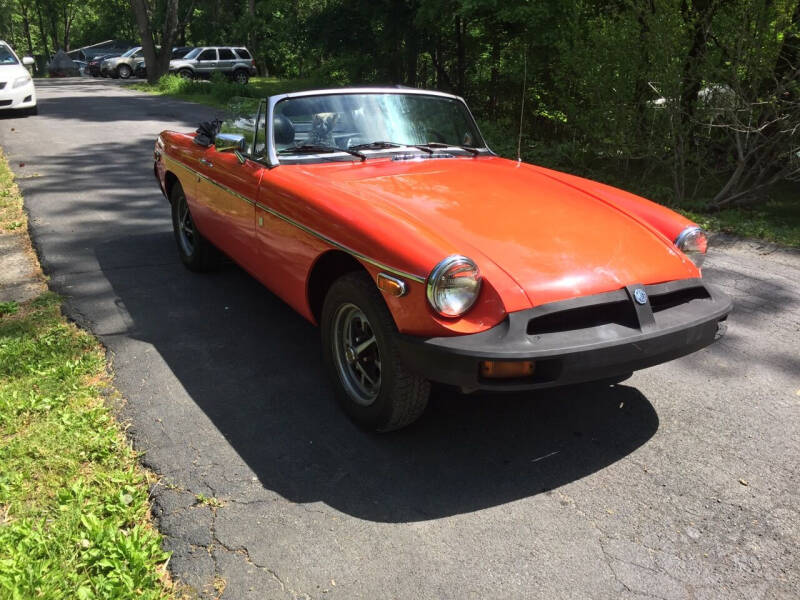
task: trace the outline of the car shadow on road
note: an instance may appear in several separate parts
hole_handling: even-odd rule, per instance
[[[355,428],[337,407],[322,367],[318,331],[248,275],[230,263],[205,276],[188,273],[178,261],[164,265],[164,257],[176,256],[172,234],[166,232],[127,237],[96,247],[98,261],[121,306],[130,316],[128,336],[152,344],[191,397],[267,488],[292,501],[302,503],[320,501],[358,518],[384,522],[418,521],[479,510],[545,492],[591,474],[627,456],[657,432],[659,420],[653,407],[639,391],[629,386],[586,386],[532,394],[463,396],[454,392],[435,390],[429,409],[420,421],[407,429],[383,435],[367,434]],[[152,267],[132,269],[119,266],[127,254]]]

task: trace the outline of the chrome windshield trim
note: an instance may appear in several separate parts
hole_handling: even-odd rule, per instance
[[[425,283],[426,278],[398,269],[389,266],[381,262],[371,258],[358,251],[338,242],[319,232],[306,226],[283,214],[257,201],[254,206],[325,242],[330,245],[370,264],[382,270],[398,276],[406,278],[419,283]]]
[[[272,135],[274,120],[274,109],[279,102],[286,99],[315,96],[334,95],[367,94],[383,94],[414,95],[440,97],[456,100],[462,103],[466,109],[467,113],[483,143],[481,147],[476,149],[486,149],[490,155],[496,155],[489,147],[465,100],[461,97],[453,94],[434,90],[427,90],[415,88],[389,87],[351,87],[347,88],[339,88],[304,91],[280,94],[271,96],[267,99],[268,107],[266,139],[267,151],[267,163],[270,169],[281,165]]]
[[[194,169],[172,158],[171,162],[180,166],[191,173],[242,200],[252,206],[256,207],[325,242],[330,245],[370,264],[382,270],[418,283],[425,283],[427,278],[398,269],[389,266],[345,245],[338,242],[319,232],[304,225],[293,219],[258,202],[253,201],[224,185],[220,184]]]

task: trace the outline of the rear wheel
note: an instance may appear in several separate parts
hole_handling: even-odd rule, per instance
[[[243,85],[249,83],[249,76],[248,72],[243,69],[238,69],[240,70],[235,71],[233,75],[233,80],[237,83]]]
[[[408,371],[401,360],[395,344],[396,327],[387,307],[370,277],[365,272],[345,274],[332,285],[325,299],[321,319],[321,328],[324,360],[340,404],[354,422],[363,428],[374,431],[389,431],[407,426],[419,418],[426,408],[430,392],[430,382]]]
[[[179,255],[184,265],[191,271],[200,272],[209,270],[213,263],[214,247],[200,234],[195,225],[184,193],[180,184],[176,182],[171,193],[172,217],[173,229]]]
[[[132,73],[131,67],[125,64],[119,66],[118,71],[118,76],[123,79],[129,79]]]

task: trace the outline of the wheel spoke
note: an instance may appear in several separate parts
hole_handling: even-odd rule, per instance
[[[376,342],[374,334],[372,337],[354,347],[354,350],[357,356],[359,356],[370,346]]]
[[[353,363],[355,367],[361,374],[361,380],[363,384],[365,379],[368,381],[370,385],[374,387],[376,383],[369,375],[364,368],[360,363],[356,362],[357,363]]]

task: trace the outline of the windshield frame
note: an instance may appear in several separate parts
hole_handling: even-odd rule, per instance
[[[122,54],[121,53],[120,58],[128,58],[132,56],[138,51],[142,49],[141,45],[140,47],[133,47],[127,50]]]
[[[187,53],[187,54],[180,58],[172,59],[173,60],[192,60],[196,58],[199,53],[206,47],[194,47],[194,48]]]
[[[267,131],[266,139],[267,149],[266,157],[268,166],[272,168],[282,164],[277,152],[273,134],[275,109],[279,102],[288,99],[315,96],[348,95],[365,95],[369,94],[382,95],[392,94],[401,95],[413,95],[428,96],[456,100],[462,104],[480,139],[474,148],[483,154],[485,150],[490,156],[496,154],[489,148],[479,127],[467,104],[462,97],[443,92],[413,88],[389,87],[364,87],[362,88],[347,88],[315,90],[275,95],[267,98],[268,110],[266,127]],[[336,153],[348,156],[345,152],[325,154],[323,160],[332,158]]]

